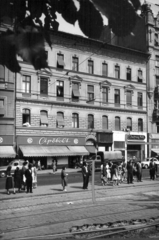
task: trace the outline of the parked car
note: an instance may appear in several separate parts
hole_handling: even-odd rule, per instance
[[[142,168],[146,168],[145,169],[149,168],[150,163],[152,159],[152,156],[151,158],[147,158],[143,161],[141,162],[142,166]],[[159,165],[159,160],[157,158],[153,158],[155,163],[158,165]]]
[[[19,167],[19,169],[23,169],[22,168],[24,162],[25,161],[20,159],[16,159],[12,161],[8,164],[8,166],[6,166],[0,167],[0,177],[6,177],[6,171],[8,167],[9,166],[11,166],[11,173],[13,174],[16,168]]]

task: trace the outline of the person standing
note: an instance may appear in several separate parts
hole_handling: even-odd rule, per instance
[[[142,168],[141,161],[138,161],[136,165],[137,175],[137,180],[138,182],[142,182]]]
[[[156,165],[153,158],[152,159],[150,163],[150,178],[151,180],[155,180],[156,166]]]
[[[37,164],[38,166],[38,170],[41,170],[41,161],[39,159]]]
[[[32,188],[32,166],[33,165],[29,164],[28,168],[25,172],[26,181],[27,189],[27,193],[30,193],[28,192],[33,193]]]
[[[8,166],[7,170],[6,171],[6,183],[5,187],[7,191],[8,196],[10,193],[10,189],[12,189],[14,187],[13,178],[11,174],[11,166]],[[15,190],[14,193],[15,195]]]
[[[133,183],[133,165],[131,159],[127,165],[127,183],[130,184],[128,183]]]
[[[32,167],[32,178],[33,180],[32,185],[33,183],[33,188],[36,188],[37,186],[37,170],[35,162]]]
[[[82,172],[83,176],[83,189],[88,189],[89,178],[88,165],[85,161],[83,164]]]
[[[106,164],[104,163],[105,164],[101,164],[101,179],[102,185],[106,185],[107,180],[106,177]]]
[[[18,166],[14,172],[14,193],[15,191],[16,193],[15,188],[18,188],[18,192],[20,192],[22,184],[22,170],[18,169],[20,168]]]
[[[22,186],[24,187],[21,189],[25,191],[26,185],[26,181],[25,172],[28,166],[26,165],[28,165],[26,161],[23,163],[22,172]]]
[[[67,185],[67,178],[68,174],[66,172],[66,167],[64,166],[61,171],[61,181],[63,189],[63,191],[67,191],[67,187],[66,189]]]
[[[105,167],[106,169],[106,174],[107,182],[110,183],[111,177],[110,168],[108,162],[107,162]]]

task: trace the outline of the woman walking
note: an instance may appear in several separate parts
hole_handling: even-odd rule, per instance
[[[14,173],[14,191],[16,194],[15,188],[18,188],[18,192],[20,192],[22,184],[22,171],[18,168],[20,167],[17,167]]]
[[[11,166],[8,166],[6,173],[6,186],[5,187],[7,191],[8,196],[10,193],[10,189],[14,188],[13,177],[12,179],[11,170]],[[15,190],[14,193],[15,195]]]
[[[63,190],[63,191],[67,191],[66,186],[67,188],[67,175],[68,175],[65,170],[66,170],[66,167],[63,167],[61,171],[61,179]]]

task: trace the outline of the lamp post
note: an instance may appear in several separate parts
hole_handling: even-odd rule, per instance
[[[96,203],[95,194],[94,184],[95,176],[95,161],[97,156],[97,151],[96,149],[95,158],[95,159],[92,159],[92,199],[93,203]]]

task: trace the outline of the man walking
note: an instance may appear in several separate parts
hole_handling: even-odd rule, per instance
[[[156,166],[156,165],[153,158],[152,159],[150,163],[150,178],[151,180],[155,180]]]
[[[137,172],[137,180],[138,182],[142,182],[142,168],[141,161],[138,161],[136,166]]]
[[[131,159],[127,165],[127,183],[130,184],[128,183],[133,183],[133,165]]]

